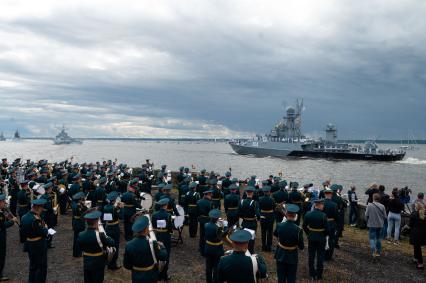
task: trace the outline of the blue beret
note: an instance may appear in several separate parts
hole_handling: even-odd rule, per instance
[[[84,198],[85,198],[85,194],[83,192],[79,192],[77,193],[72,196],[73,200],[78,200]]]
[[[252,175],[251,178],[252,179],[256,179],[256,175]]]
[[[168,200],[170,199],[166,197],[161,199],[155,204],[157,204],[162,206],[168,204],[170,200]]]
[[[322,192],[327,193],[333,193],[333,190],[329,189],[331,188],[327,188]]]
[[[297,189],[299,185],[299,183],[297,182],[292,182],[291,184],[291,188],[294,188],[292,189],[296,188]]]
[[[284,180],[283,180],[279,182],[279,187],[281,188],[285,188],[287,186],[287,182]]]
[[[179,171],[184,171],[184,167],[182,165],[179,169]]]
[[[44,190],[45,189],[51,188],[53,185],[51,182],[47,182],[49,183],[44,184],[43,188],[44,186]]]
[[[270,192],[271,188],[270,186],[264,186],[262,189],[263,192]]]
[[[96,210],[95,211],[88,213],[84,216],[84,219],[89,220],[95,220],[101,217],[102,213],[100,211]]]
[[[231,175],[231,171],[230,173],[229,171],[225,173],[226,178],[227,177],[231,177],[232,173]]]
[[[191,182],[189,185],[189,187],[190,189],[195,188],[197,187],[197,183],[195,182]]]
[[[105,184],[107,182],[107,178],[105,177],[101,177],[99,181],[100,184]]]
[[[4,201],[6,199],[6,195],[4,194],[0,194],[0,201]]]
[[[317,199],[313,201],[315,202],[313,203],[324,203],[324,199]]]
[[[214,192],[211,190],[207,190],[203,192],[203,194],[212,193]]]
[[[32,200],[31,204],[32,203],[34,205],[45,205],[47,201],[46,199],[40,198],[38,199]]]
[[[132,231],[137,233],[143,231],[149,224],[149,220],[147,216],[142,216],[138,218],[137,219],[132,226]]]
[[[170,190],[174,187],[173,186],[172,184],[168,184],[164,186],[163,190]]]
[[[337,191],[339,189],[339,185],[337,184],[332,184],[330,187],[331,190],[333,191]]]
[[[56,176],[52,176],[52,177],[48,179],[48,182],[52,182],[58,178]]]
[[[236,183],[240,181],[236,178],[234,178],[230,181],[234,183]]]
[[[217,180],[216,178],[213,178],[209,180],[209,184],[212,185],[216,185],[218,181]]]
[[[229,187],[230,190],[237,190],[240,188],[235,184],[231,184]]]
[[[76,180],[80,178],[81,176],[78,172],[77,174],[73,176],[73,180]]]
[[[119,195],[118,192],[114,191],[112,193],[111,191],[108,195],[107,193],[107,200],[112,201],[116,200]]]
[[[212,218],[220,218],[221,216],[221,211],[217,209],[212,209],[209,213],[209,217]]]
[[[299,206],[293,204],[289,204],[287,205],[286,206],[287,212],[291,213],[295,213],[299,212],[300,209]]]
[[[158,186],[159,190],[160,189],[164,188],[166,184],[164,183],[160,183]]]
[[[229,237],[231,241],[237,242],[240,243],[244,243],[250,241],[252,237],[251,233],[245,230],[237,230]]]
[[[206,169],[202,169],[200,172],[201,174],[205,174],[206,173]]]
[[[254,192],[256,189],[252,186],[247,186],[245,189],[245,191],[252,192]]]
[[[139,179],[137,178],[133,178],[129,183],[130,186],[132,186],[138,183],[139,181]]]

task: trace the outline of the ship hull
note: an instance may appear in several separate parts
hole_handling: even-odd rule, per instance
[[[255,146],[241,145],[233,143],[230,143],[231,148],[233,149],[235,153],[242,155],[253,155],[259,157],[265,157],[269,156],[276,157],[286,157],[290,155],[295,150],[300,148],[300,144],[289,144],[282,148],[275,147],[267,148],[259,146]]]
[[[397,161],[401,160],[405,157],[405,153],[393,154],[386,155],[380,154],[353,153],[347,152],[333,152],[311,151],[294,151],[288,155],[290,156],[297,157],[324,158],[325,159],[335,159],[356,160],[360,160],[383,161]]]

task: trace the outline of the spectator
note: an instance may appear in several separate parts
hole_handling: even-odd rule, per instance
[[[401,213],[404,209],[404,205],[399,198],[398,189],[394,188],[392,192],[392,196],[389,201],[388,205],[389,209],[388,217],[387,240],[391,241],[392,230],[394,229],[394,244],[399,244],[399,239],[401,220]]]
[[[356,193],[356,187],[352,185],[350,189],[350,191],[348,191],[349,209],[349,222],[350,226],[355,227],[358,220],[358,199]]]
[[[366,209],[365,216],[367,222],[367,226],[369,229],[369,237],[371,252],[373,257],[379,257],[381,254],[381,233],[386,217],[386,213],[385,208],[379,201],[381,196],[376,192],[372,197],[372,202],[368,204]]]
[[[410,190],[407,186],[403,188],[402,187],[400,191],[399,190],[399,194],[400,198],[404,205],[410,203],[410,194],[412,193],[411,188]]]
[[[380,203],[385,206],[386,213],[388,216],[389,209],[388,204],[389,206],[389,201],[390,197],[389,195],[385,193],[385,187],[384,185],[380,185],[379,188],[380,199]],[[388,225],[388,221],[386,218],[382,231],[382,238],[385,238],[387,234]]]
[[[413,202],[412,206],[412,210],[414,213],[415,209],[415,205],[418,203],[419,203],[425,206],[426,206],[426,203],[424,199],[424,193],[420,192],[419,194],[418,192],[417,199]]]
[[[425,210],[425,206],[418,202],[415,206],[415,210],[410,217],[409,226],[411,228],[410,235],[410,244],[412,244],[414,249],[414,261],[416,264],[417,269],[424,269],[422,253],[421,247],[426,245],[426,227]]]
[[[368,188],[366,192],[364,193],[368,195],[367,205],[368,204],[373,202],[373,196],[375,193],[379,193],[378,186],[376,183],[372,183],[374,184],[371,184],[369,190]]]

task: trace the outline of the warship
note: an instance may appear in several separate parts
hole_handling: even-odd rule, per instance
[[[0,134],[0,141],[6,141],[6,137],[5,139],[4,135],[2,131]]]
[[[402,149],[380,149],[374,141],[368,141],[363,145],[354,145],[337,141],[337,130],[335,126],[331,124],[326,125],[326,135],[325,139],[312,139],[305,136],[301,133],[303,101],[296,100],[296,107],[288,107],[285,115],[280,122],[276,124],[270,133],[262,136],[258,135],[250,140],[235,140],[228,142],[235,153],[243,155],[252,155],[260,157],[272,156],[273,157],[301,157],[316,158],[339,159],[362,160],[389,161],[403,160],[406,152]]]
[[[82,142],[81,140],[73,138],[69,136],[65,129],[65,126],[63,126],[60,132],[54,139],[54,143],[55,145],[72,144],[81,144]]]
[[[14,136],[12,140],[15,141],[20,141],[21,139],[18,129],[17,129],[14,134]]]

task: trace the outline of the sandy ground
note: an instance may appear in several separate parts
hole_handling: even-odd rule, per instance
[[[336,250],[334,260],[325,263],[324,282],[426,282],[426,271],[419,271],[410,263],[412,256],[412,248],[406,240],[399,246],[384,242],[384,251],[382,257],[378,260],[373,260],[369,254],[367,231],[354,228],[346,227],[343,238],[341,238],[341,250]],[[72,257],[72,240],[71,217],[70,213],[60,217],[54,241],[55,248],[48,251],[48,282],[83,282],[83,266],[81,258],[77,259]],[[204,282],[204,260],[197,251],[198,247],[198,238],[194,239],[189,238],[187,226],[183,232],[184,243],[172,249],[170,268],[171,282]],[[26,253],[22,252],[22,247],[19,243],[18,229],[16,225],[8,230],[6,267],[3,274],[11,278],[11,282],[26,282],[28,271],[28,258]],[[123,268],[117,271],[105,271],[105,282],[130,282],[130,271]],[[309,282],[309,278],[307,262],[307,247],[305,250],[300,252],[300,260],[298,270],[298,282]],[[261,282],[276,282],[275,264],[272,253],[259,252],[265,257],[268,264],[269,279]],[[125,243],[122,239],[119,261],[120,266]],[[257,251],[260,251],[260,238],[256,241]],[[121,231],[123,227],[121,223]]]

